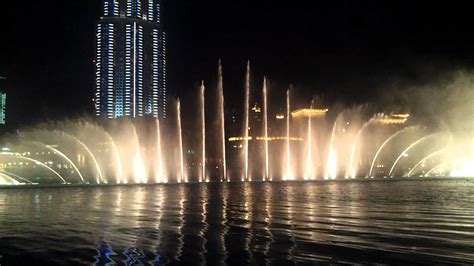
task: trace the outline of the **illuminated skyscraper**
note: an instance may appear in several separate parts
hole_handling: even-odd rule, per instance
[[[147,116],[158,117],[166,117],[166,36],[162,28],[160,18],[160,0],[104,0],[103,15],[98,23],[97,31],[96,84],[95,106],[96,115],[111,118],[130,117],[134,118]]]

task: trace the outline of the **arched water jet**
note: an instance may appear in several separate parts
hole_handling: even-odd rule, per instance
[[[15,179],[11,177],[3,172],[0,172],[0,185],[19,185],[22,184]],[[10,182],[7,182],[7,180],[10,180]],[[1,182],[2,181],[4,182]]]
[[[411,170],[407,173],[407,177],[408,177],[412,176],[413,172],[424,162],[429,159],[434,157],[447,151],[450,148],[445,148],[438,150],[429,154],[423,158],[411,168]]]
[[[179,164],[180,170],[177,172],[179,172],[178,183],[180,183],[184,181],[187,182],[186,176],[185,178],[184,165],[183,142],[182,138],[181,117],[181,107],[180,100],[178,97],[176,105],[177,113],[177,123],[178,139],[178,143],[180,166]]]
[[[351,150],[349,165],[349,170],[348,174],[346,171],[346,177],[344,178],[348,179],[350,176],[351,180],[356,178],[357,170],[354,165],[355,150],[356,150],[359,138],[364,131],[371,123],[380,118],[384,114],[378,114],[362,125],[362,126],[356,135]]]
[[[32,158],[23,156],[8,152],[0,152],[0,156],[7,156],[14,157],[25,160],[33,162],[47,169],[53,173],[61,180],[63,184],[65,184],[67,183],[65,179],[56,171],[50,167],[40,161],[36,160]]]
[[[373,168],[378,157],[380,153],[383,149],[390,141],[406,131],[411,130],[417,128],[417,126],[411,126],[402,129],[396,132],[387,138],[381,145],[377,151],[372,161],[368,176],[366,177],[372,177]]]
[[[199,181],[199,182],[208,181],[206,175],[206,140],[205,109],[205,90],[204,81],[202,81],[200,88],[200,102],[201,134],[201,153],[202,157],[201,160],[202,164],[201,175]]]
[[[85,143],[81,141],[76,137],[68,133],[61,131],[57,131],[57,132],[66,136],[67,136],[72,139],[82,147],[89,155],[91,159],[92,159],[97,171],[98,177],[97,183],[100,183],[100,180],[105,183],[106,183],[106,181],[103,176],[101,170],[100,166],[91,150],[89,148]]]
[[[402,151],[393,164],[389,172],[388,176],[393,177],[392,173],[400,160],[407,152],[420,143],[428,138],[441,134],[441,132],[437,132],[439,133],[434,133],[427,136],[422,137],[417,140],[409,145],[406,149]]]
[[[439,164],[428,171],[424,176],[427,177],[431,175],[431,173],[436,171],[443,167],[447,166],[445,165],[453,164],[464,161],[467,161],[468,159],[464,157],[460,158],[458,158],[447,161],[440,164]]]
[[[264,124],[264,135],[265,141],[264,139],[265,147],[265,171],[264,180],[269,180],[269,156],[268,135],[268,111],[267,90],[267,82],[266,77],[264,77],[263,84],[263,97],[264,117],[263,116]]]
[[[226,142],[225,125],[224,102],[223,79],[223,74],[221,62],[219,59],[218,68],[218,112],[220,115],[220,124],[222,152],[222,156],[223,164],[222,162],[223,172],[223,176],[222,180],[229,181],[227,177],[226,151]]]
[[[11,177],[14,177],[15,179],[19,179],[27,182],[31,184],[33,184],[33,182],[28,179],[25,178],[13,173],[3,170],[1,171],[0,172]]]
[[[49,149],[50,149],[54,152],[55,152],[65,159],[65,160],[69,162],[74,169],[76,171],[80,178],[83,183],[86,183],[80,171],[77,166],[76,166],[72,160],[63,153],[57,149],[54,148],[48,145],[44,145]]]
[[[88,121],[80,121],[74,124],[76,125],[76,131],[67,131],[71,134],[75,136],[83,142],[86,143],[90,139],[82,133],[85,130],[90,133],[101,135],[107,144],[110,145],[112,152],[114,166],[114,172],[115,182],[118,184],[122,183],[125,184],[129,182],[124,176],[123,172],[124,172],[123,168],[122,159],[116,141],[112,137],[109,132],[108,132],[103,128],[97,125],[89,123]],[[104,178],[104,182],[107,183],[110,181]]]
[[[244,109],[245,107],[244,114],[244,155],[243,153],[244,159],[244,172],[242,177],[242,181],[248,181],[249,179],[249,161],[248,163],[249,155],[249,123],[250,89],[250,61],[248,61],[246,70],[245,83],[245,98]]]
[[[76,172],[80,179],[82,183],[86,183],[80,171],[73,161],[61,151],[49,145],[47,145],[38,141],[26,141],[24,142],[30,143],[44,147],[47,149],[51,150],[53,153],[58,155],[69,163],[73,168]]]

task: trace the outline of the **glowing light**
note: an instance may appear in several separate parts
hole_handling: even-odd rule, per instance
[[[310,108],[308,109],[299,109],[292,112],[291,113],[292,117],[295,118],[303,118],[320,117],[325,116],[325,115],[328,111],[328,109],[316,109]]]
[[[469,159],[465,159],[461,164],[453,169],[449,174],[452,177],[474,177],[474,159],[468,160]]]

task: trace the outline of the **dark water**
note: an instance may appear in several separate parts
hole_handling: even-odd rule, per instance
[[[0,191],[0,265],[49,264],[141,264],[232,264],[236,265],[249,264],[314,264],[320,262],[345,263],[401,263],[405,264],[426,263],[474,263],[474,183],[466,181],[401,181],[397,182],[319,183],[250,183],[116,187],[7,189]]]

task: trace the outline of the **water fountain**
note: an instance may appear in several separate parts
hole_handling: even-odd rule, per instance
[[[242,118],[243,130],[227,131],[230,123],[241,125],[237,119],[226,120],[222,66],[219,60],[217,72],[216,103],[211,109],[206,107],[214,101],[206,99],[206,93],[210,96],[214,88],[206,88],[203,81],[199,87],[198,113],[183,121],[186,116],[182,114],[180,98],[176,100],[175,119],[161,119],[155,118],[141,122],[130,120],[111,121],[101,123],[86,119],[42,124],[17,134],[5,135],[2,139],[2,149],[0,153],[0,185],[63,184],[132,184],[230,181],[314,180],[377,179],[384,177],[469,176],[474,174],[471,166],[474,161],[474,145],[465,145],[471,141],[469,134],[416,124],[407,114],[394,113],[387,115],[381,113],[371,116],[367,108],[351,107],[332,114],[331,118],[325,116],[327,109],[318,109],[319,100],[298,101],[294,91],[288,89],[283,97],[284,103],[274,115],[271,109],[278,104],[278,99],[269,98],[269,82],[264,76],[261,96],[252,95],[250,79],[250,62],[246,65]],[[207,110],[216,110],[215,123],[206,121]],[[187,128],[190,121],[195,123],[198,134]],[[259,97],[262,102],[261,110],[258,103]]]

